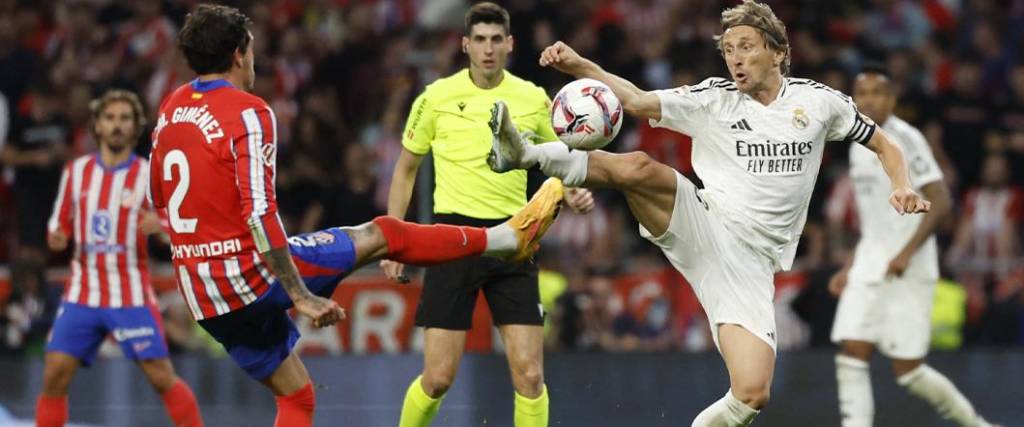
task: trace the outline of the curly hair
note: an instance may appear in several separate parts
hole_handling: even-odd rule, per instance
[[[230,69],[235,51],[245,52],[252,39],[248,29],[252,22],[247,16],[237,9],[229,6],[202,4],[193,12],[188,15],[183,26],[178,35],[178,45],[192,70],[199,75],[225,72]]]
[[[714,37],[718,50],[722,53],[722,39],[724,32],[730,28],[738,26],[750,26],[757,29],[765,40],[768,47],[773,50],[784,53],[785,57],[780,67],[783,75],[787,75],[790,69],[791,55],[790,47],[785,24],[778,18],[767,4],[758,3],[753,0],[745,0],[741,4],[723,11],[721,15],[721,22],[723,34]]]

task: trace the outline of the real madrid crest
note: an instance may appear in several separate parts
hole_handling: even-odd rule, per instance
[[[794,109],[793,114],[792,123],[795,128],[800,129],[805,129],[809,124],[809,119],[805,112],[803,108],[798,107]]]

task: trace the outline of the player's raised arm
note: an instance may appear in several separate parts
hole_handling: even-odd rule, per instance
[[[923,198],[914,191],[909,178],[906,161],[902,148],[891,140],[881,129],[877,129],[865,145],[877,154],[892,184],[893,191],[890,197],[890,203],[900,214],[926,212],[930,210],[931,203]]]
[[[334,301],[314,295],[305,286],[291,257],[282,223],[278,215],[275,191],[276,153],[277,133],[272,111],[266,106],[244,109],[241,116],[247,133],[234,139],[235,167],[240,194],[243,218],[249,227],[257,249],[281,284],[297,309],[303,314],[312,318],[315,327],[329,326],[343,319],[345,313]]]
[[[558,41],[542,51],[539,62],[541,66],[550,66],[564,73],[572,75],[577,78],[591,78],[602,82],[609,86],[620,100],[625,111],[634,117],[661,121],[661,105],[659,97],[651,92],[642,90],[630,81],[606,71],[592,61],[581,56],[565,43]]]

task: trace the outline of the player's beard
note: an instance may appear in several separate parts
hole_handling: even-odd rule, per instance
[[[113,154],[119,154],[128,149],[130,144],[129,137],[118,129],[115,130],[115,131],[104,139],[103,145]]]

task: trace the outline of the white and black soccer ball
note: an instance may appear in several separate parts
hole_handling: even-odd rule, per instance
[[[594,79],[579,79],[564,86],[557,94],[551,106],[551,118],[553,127],[559,139],[571,148],[582,150],[594,150],[602,148],[612,141],[620,130],[623,119],[623,110],[619,100],[608,86]]]

